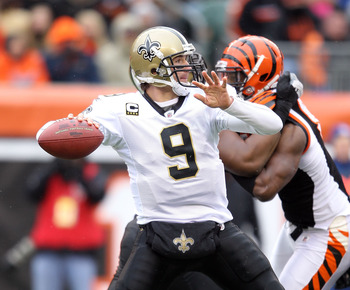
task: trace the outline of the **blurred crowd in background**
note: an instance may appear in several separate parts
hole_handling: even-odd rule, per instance
[[[250,34],[262,35],[278,43],[285,56],[285,69],[295,72],[304,84],[305,90],[316,91],[350,91],[350,83],[348,79],[350,63],[350,0],[147,0],[0,0],[0,83],[17,87],[25,87],[53,82],[106,84],[118,87],[131,87],[132,83],[129,77],[129,49],[136,36],[147,28],[159,25],[170,26],[180,31],[197,49],[205,58],[209,69],[213,69],[223,50],[231,41],[243,35]],[[350,193],[350,126],[342,122],[334,127],[328,144],[348,190]],[[245,229],[244,221],[254,226],[254,234],[259,241],[256,222],[248,220],[253,217],[254,209],[241,214],[238,209],[231,209],[237,213],[237,220],[242,216],[241,227]]]
[[[187,0],[49,0],[45,1],[33,0],[1,0],[0,8],[0,81],[19,86],[48,82],[82,82],[112,84],[122,86],[131,85],[128,74],[129,58],[129,47],[138,33],[146,28],[158,25],[166,25],[178,30],[195,45],[198,51],[203,54],[210,69],[214,67],[224,48],[228,43],[240,36],[247,34],[255,34],[264,36],[278,43],[282,41],[281,46],[286,58],[286,68],[298,74],[306,89],[315,90],[329,90],[330,70],[335,67],[331,59],[332,52],[324,44],[350,41],[350,0]],[[297,44],[297,54],[293,48],[292,44]]]

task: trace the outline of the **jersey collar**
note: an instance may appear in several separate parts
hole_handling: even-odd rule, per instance
[[[164,117],[165,117],[165,115],[166,111],[151,99],[151,98],[145,91],[143,94],[144,97],[147,101],[158,113]],[[185,96],[179,96],[178,98],[178,102],[173,106],[172,106],[171,110],[173,110],[175,115],[177,110],[181,107],[185,99]],[[168,109],[167,111],[169,111]]]

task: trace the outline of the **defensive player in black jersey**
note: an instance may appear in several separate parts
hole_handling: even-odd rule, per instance
[[[235,174],[237,180],[255,197],[262,201],[269,201],[278,194],[281,200],[286,222],[282,229],[271,260],[273,267],[285,289],[290,290],[312,289],[329,290],[350,266],[349,229],[350,225],[350,202],[340,175],[323,142],[320,123],[309,111],[300,98],[290,112],[277,144],[268,137],[247,134],[244,139],[239,134],[226,131],[222,132],[219,145],[220,154],[226,169]],[[235,87],[240,95],[246,100],[267,105],[274,108],[276,95],[267,87],[273,87],[273,74],[282,67],[276,50],[271,48],[271,42],[265,38],[256,36],[246,36],[230,43],[225,50],[221,59],[215,67],[221,77],[226,76],[229,83]],[[287,74],[277,83],[277,92],[280,88],[290,94],[297,93],[289,86],[295,77],[294,74]],[[300,95],[302,90],[301,86],[297,91]],[[271,157],[271,149],[275,150]]]

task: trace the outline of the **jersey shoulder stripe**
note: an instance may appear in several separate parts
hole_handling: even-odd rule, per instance
[[[306,126],[305,122],[303,122],[302,118],[301,118],[294,113],[292,111],[289,115],[289,118],[293,121],[291,122],[298,126],[303,130],[305,134],[307,139],[304,151],[303,150],[303,154],[307,151],[310,146],[310,144],[311,136],[309,128]]]
[[[275,105],[276,94],[274,90],[267,90],[269,91],[265,91],[258,94],[251,99],[250,102],[261,104],[266,106],[272,109],[276,106]]]

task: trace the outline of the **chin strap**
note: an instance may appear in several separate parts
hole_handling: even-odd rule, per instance
[[[174,93],[178,96],[187,96],[190,92],[188,88],[183,86],[179,83],[176,81],[175,81],[173,77],[169,77],[170,81],[162,80],[156,80],[152,78],[147,78],[137,77],[136,75],[136,79],[141,82],[145,82],[150,84],[155,83],[166,85],[171,87]]]
[[[172,87],[173,92],[178,96],[187,96],[190,92],[188,88],[183,86],[178,82],[177,82],[171,74],[172,72],[170,68],[167,68],[167,73],[172,76],[170,76],[169,79],[170,81],[158,79],[155,79],[151,77],[144,77],[136,76],[134,71],[132,69],[131,72],[131,77],[137,89],[140,91],[139,86],[140,83],[159,84],[166,85]],[[164,61],[164,63],[167,67],[169,66],[168,62],[164,58],[164,56],[162,52],[154,48],[151,48],[151,50],[160,60]],[[135,84],[135,80],[139,81]]]
[[[137,77],[139,81],[141,81],[149,83],[156,83],[170,86],[175,94],[178,96],[186,96],[190,93],[189,89],[183,86],[178,82],[177,82],[171,74],[172,72],[170,68],[166,68],[169,75],[171,75],[169,78],[170,81],[165,80],[155,79],[150,77],[146,78],[141,77]],[[169,65],[167,61],[164,57],[162,53],[158,50],[154,48],[152,48],[153,53],[160,59],[164,62],[165,66],[168,67]]]
[[[179,96],[185,96],[189,95],[190,92],[189,89],[183,86],[179,83],[175,81],[173,77],[172,76],[170,77],[172,89],[175,94]]]

